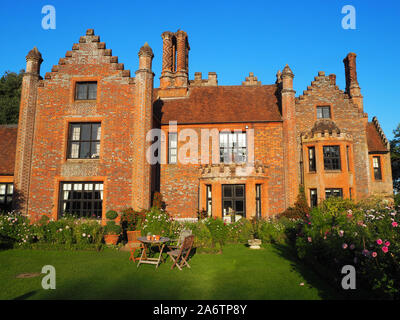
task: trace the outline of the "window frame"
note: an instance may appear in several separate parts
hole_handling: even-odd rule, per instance
[[[12,210],[13,206],[14,198],[14,184],[11,182],[1,182],[0,185],[5,185],[5,192],[4,194],[0,194],[0,197],[4,197],[4,202],[1,202],[1,199],[0,202],[0,212],[3,211],[7,212],[8,211]],[[11,201],[10,202],[6,201],[10,198],[11,198]],[[9,190],[12,189],[11,191]],[[1,187],[0,189],[1,191]]]
[[[75,82],[75,92],[74,96],[76,101],[93,101],[97,100],[97,94],[98,82],[96,81],[79,81]],[[95,92],[95,98],[93,99],[89,99],[89,89],[90,85],[92,85],[95,84],[96,91]],[[83,86],[86,85],[86,94],[85,92],[86,98],[79,98],[79,93],[78,95],[79,90],[78,87]]]
[[[340,145],[326,145],[324,146],[323,147],[323,152],[324,166],[324,170],[327,171],[340,171],[342,167],[341,162],[341,156]],[[337,148],[338,152],[338,154],[337,156],[333,156],[331,155],[327,156],[327,152],[325,150],[328,148]],[[337,160],[337,167],[334,166],[334,160]],[[332,152],[331,150],[330,153]]]
[[[313,173],[317,171],[316,164],[316,151],[315,146],[311,146],[307,148],[308,154],[308,158],[309,172],[313,172]],[[311,155],[311,153],[313,153],[312,158],[310,157]]]
[[[168,135],[168,163],[171,164],[176,164],[178,161],[178,133],[176,132],[169,132]],[[172,137],[170,136],[175,136],[175,141],[176,145],[175,147],[171,147],[171,142],[174,140],[170,138]],[[173,155],[171,154],[171,150],[176,150],[175,155]],[[171,161],[171,156],[175,156],[175,161]]]
[[[256,203],[256,217],[259,219],[261,219],[262,215],[262,199],[261,201],[262,186],[261,184],[257,184],[255,185],[256,191],[255,189],[256,199],[255,197]]]
[[[325,188],[325,199],[327,199],[331,197],[338,197],[343,199],[343,189],[341,188]],[[336,190],[340,190],[339,195],[335,195],[334,192]],[[327,196],[327,191],[330,191],[331,195],[329,196]]]
[[[100,158],[101,144],[101,136],[102,124],[99,120],[99,122],[68,122],[68,136],[67,155],[67,159],[78,160],[96,160]],[[82,126],[85,125],[90,125],[90,140],[82,140],[82,131],[83,133]],[[89,143],[89,151],[90,157],[80,157],[82,143]],[[93,140],[93,125],[99,125],[100,133],[100,140],[97,139]],[[73,140],[73,127],[79,125],[80,130],[79,135],[79,140]],[[72,145],[77,143],[79,147],[78,150],[78,157],[72,157]],[[98,156],[93,158],[93,155],[97,154],[97,148],[95,154],[92,149],[93,144],[99,144]]]
[[[247,163],[248,158],[248,154],[247,131],[220,131],[219,134],[219,155],[220,163],[224,163],[228,164],[235,163]],[[239,147],[239,135],[244,136],[244,142],[245,146]],[[227,146],[222,145],[224,144],[222,137],[227,134],[227,138],[226,140]],[[241,161],[236,161],[239,156],[239,149],[243,160]]]
[[[224,211],[224,202],[227,201],[231,201],[232,203],[232,209],[235,210],[235,216],[238,215],[242,215],[242,218],[246,218],[246,185],[244,184],[222,184],[222,190],[221,194],[222,198],[222,217],[230,217],[229,213],[225,214]],[[243,201],[243,211],[240,213],[237,212],[236,207],[236,201]],[[243,195],[242,197],[238,196],[236,196],[236,188],[237,188],[242,186],[243,190]],[[229,196],[225,196],[225,188],[231,188],[232,193],[230,197]]]
[[[74,210],[75,211],[80,211],[79,218],[93,218],[93,215],[82,215],[83,211],[87,211],[91,209],[84,209],[83,203],[92,203],[92,212],[95,211],[94,207],[94,203],[99,203],[100,211],[100,216],[96,214],[95,219],[101,220],[103,216],[104,189],[104,181],[61,181],[59,184],[59,200],[58,217],[61,218],[66,214],[75,214]],[[73,208],[73,203],[80,203],[80,209],[73,209],[66,212],[63,208],[65,204],[71,203]],[[74,195],[76,191],[80,191],[81,195],[79,199],[73,199]],[[64,199],[64,192],[71,192],[70,195],[71,199]],[[84,192],[91,193],[91,198],[85,199]],[[79,190],[75,190],[74,186],[79,184],[83,187]],[[68,185],[71,184],[71,190],[64,189],[64,185]],[[85,189],[85,185],[91,185],[93,189],[89,190]],[[100,198],[96,198],[95,195],[96,191],[100,193]],[[97,191],[96,189],[96,185],[101,185]],[[99,209],[96,210],[99,211]]]
[[[212,186],[211,184],[207,184],[206,187],[206,208],[207,214],[208,216],[212,216]]]
[[[316,119],[332,119],[331,105],[325,105],[323,106],[316,106]],[[328,111],[328,117],[324,116],[327,109]],[[321,117],[319,117],[319,110],[321,110]]]
[[[383,180],[382,169],[381,157],[379,156],[372,156],[372,165],[374,177],[375,182],[376,181],[381,181]],[[374,161],[376,158],[378,166],[376,168]],[[377,173],[376,169],[380,170]]]
[[[318,206],[318,193],[317,188],[311,188],[309,189],[310,197],[310,207],[313,208]],[[312,193],[315,192],[315,194]]]

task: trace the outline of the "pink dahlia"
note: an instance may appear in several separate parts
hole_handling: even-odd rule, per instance
[[[383,245],[382,250],[385,254],[386,253],[388,252],[388,247],[384,246]]]
[[[372,258],[373,256],[375,258],[377,255],[376,251],[375,253],[374,251],[372,254]]]
[[[380,245],[384,242],[380,239],[378,239],[377,242],[378,245]]]
[[[398,223],[394,221],[393,223],[392,221],[392,226],[394,227],[398,227]]]
[[[386,241],[385,244],[386,247],[389,247],[390,246],[390,242],[388,241]]]

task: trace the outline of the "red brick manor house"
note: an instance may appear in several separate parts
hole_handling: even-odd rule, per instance
[[[330,195],[359,200],[374,194],[392,197],[392,181],[388,142],[376,118],[369,122],[363,107],[363,100],[357,78],[355,53],[350,53],[344,60],[346,83],[345,91],[338,89],[335,74],[326,75],[321,70],[302,95],[296,97],[293,87],[294,74],[288,65],[278,72],[274,84],[264,85],[251,73],[240,86],[219,86],[216,73],[210,71],[206,80],[197,71],[192,81],[188,75],[189,40],[184,31],[162,33],[163,46],[162,67],[159,88],[153,88],[154,76],[152,69],[153,52],[147,43],[139,50],[139,67],[133,76],[124,66],[94,31],[89,29],[44,77],[40,77],[41,54],[35,46],[26,57],[26,71],[23,79],[19,121],[18,126],[0,126],[0,205],[6,209],[17,203],[20,209],[34,218],[47,215],[56,219],[66,213],[103,218],[108,209],[120,210],[127,207],[138,209],[150,207],[153,192],[160,191],[170,213],[177,217],[196,217],[198,210],[204,209],[211,215],[221,217],[234,210],[236,214],[249,218],[255,216],[264,217],[280,213],[295,202],[300,183],[304,185],[309,205],[314,206]],[[151,129],[158,129],[160,148],[155,154],[162,162],[153,164],[148,161],[147,153],[153,141],[145,138]],[[201,155],[204,164],[189,146],[207,151]]]

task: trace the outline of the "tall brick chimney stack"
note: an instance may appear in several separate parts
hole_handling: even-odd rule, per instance
[[[187,93],[187,89],[189,84],[188,73],[188,56],[190,48],[189,46],[187,32],[180,30],[174,33],[167,31],[162,33],[163,45],[163,57],[162,70],[160,80],[160,89],[159,93],[160,97],[174,97],[183,96]]]
[[[352,99],[354,103],[358,105],[360,111],[363,111],[363,101],[360,89],[357,78],[356,59],[357,55],[354,53],[349,53],[343,61],[345,66],[346,86],[346,92]]]
[[[282,109],[284,149],[284,161],[285,183],[286,207],[290,207],[295,203],[298,192],[299,183],[298,180],[298,163],[296,126],[295,103],[295,92],[293,89],[293,82],[294,74],[288,65],[286,65],[281,74],[281,97]]]
[[[162,68],[160,80],[160,88],[167,88],[171,86],[172,82],[172,77],[174,70],[175,51],[175,47],[173,42],[174,38],[174,33],[167,31],[162,33],[163,45]]]
[[[38,84],[40,79],[40,67],[43,60],[41,54],[35,46],[26,56],[26,71],[23,77],[21,95],[16,152],[14,179],[14,185],[16,200],[16,207],[21,213],[26,214],[28,210],[29,188],[29,184],[31,171],[32,149],[34,134]]]
[[[189,49],[187,33],[184,31],[180,30],[175,33],[177,41],[177,50],[176,77],[175,86],[180,87],[188,87],[188,53]]]
[[[146,156],[147,150],[151,143],[146,140],[146,135],[153,127],[153,102],[152,104],[154,74],[151,69],[152,65],[152,60],[154,56],[153,51],[146,42],[140,49],[138,54],[139,58],[139,68],[136,72],[135,85],[135,107],[136,119],[134,123],[134,134],[133,138],[135,147],[135,152],[133,166],[133,174],[132,179],[134,188],[134,192],[132,202],[133,208],[136,210],[146,209],[150,207],[151,201],[151,165],[147,160]]]

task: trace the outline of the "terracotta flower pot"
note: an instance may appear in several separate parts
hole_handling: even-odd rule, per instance
[[[115,245],[117,244],[119,237],[119,235],[104,235],[104,239],[106,244],[110,244]]]
[[[141,231],[139,230],[135,231],[127,231],[128,244],[129,243],[133,243],[138,242],[137,238],[141,236]]]

